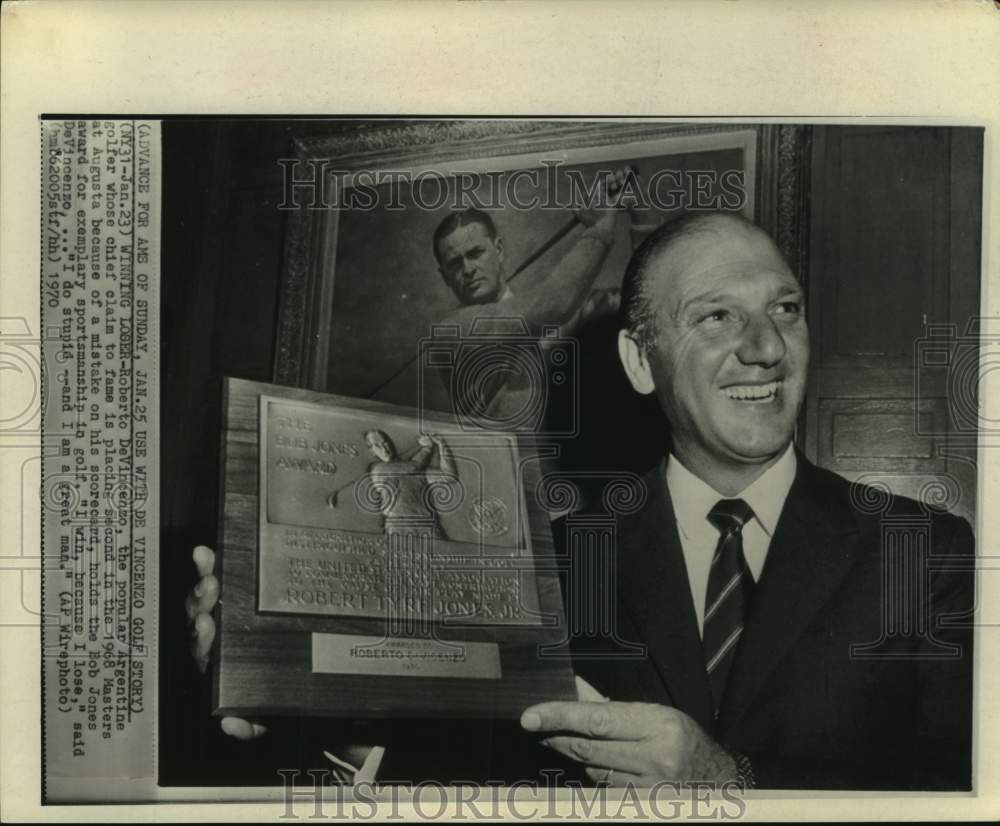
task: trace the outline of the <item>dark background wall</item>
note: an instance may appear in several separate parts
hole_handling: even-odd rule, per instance
[[[982,162],[983,130],[927,127],[817,127],[813,139],[809,288],[810,301],[811,371],[801,443],[812,460],[853,480],[884,483],[895,492],[926,501],[936,501],[973,522],[975,517],[978,365],[977,341],[965,335],[980,307]]]
[[[161,628],[161,783],[168,784],[274,783],[273,767],[267,768],[267,751],[303,750],[318,731],[287,724],[264,741],[246,745],[224,737],[209,714],[208,680],[195,673],[188,654],[182,598],[195,579],[190,556],[194,544],[216,542],[221,385],[223,375],[269,382],[271,375],[286,215],[277,209],[282,197],[279,157],[291,156],[291,136],[365,127],[353,122],[166,121],[163,183],[161,520],[163,526]],[[833,127],[812,127],[810,306],[815,371],[800,439],[809,456],[850,476],[905,466],[909,475],[888,480],[908,491],[921,480],[946,472],[958,478],[966,491],[958,511],[973,516],[975,467],[956,439],[949,388],[939,370],[926,406],[940,435],[927,438],[912,435],[915,379],[908,345],[927,322],[952,322],[963,328],[979,307],[982,130]],[[941,448],[951,445],[960,458],[941,458]],[[606,397],[613,390],[603,386],[589,391]]]

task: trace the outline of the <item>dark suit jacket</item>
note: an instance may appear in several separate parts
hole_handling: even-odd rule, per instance
[[[852,497],[850,483],[799,458],[798,470],[770,546],[719,718],[714,715],[690,590],[662,464],[646,476],[646,504],[637,512],[610,520],[595,511],[569,517],[554,525],[576,672],[613,700],[657,703],[682,709],[724,746],[750,757],[760,788],[970,789],[972,678],[972,620],[954,621],[973,607],[973,536],[965,521],[899,497],[881,501],[871,488],[859,488]],[[316,766],[320,749],[342,742],[378,742],[388,746],[379,776],[380,782],[415,782],[432,777],[441,782],[529,781],[545,785],[589,781],[576,764],[543,747],[514,721],[391,721],[344,733],[332,722],[309,721],[285,731],[278,724],[261,749],[282,759],[281,767]],[[930,598],[916,599],[900,566],[896,548],[906,540],[929,552],[922,581]],[[891,635],[876,649],[851,650],[880,640],[884,628],[907,596],[931,611],[922,630],[920,611],[909,613],[914,633]],[[609,523],[617,534],[611,541],[579,541],[596,532],[606,540]],[[895,578],[895,589],[886,592],[883,577]]]
[[[773,537],[717,720],[712,707],[698,629],[663,464],[646,476],[647,503],[634,514],[619,517],[605,591],[611,595],[615,632],[602,631],[600,617],[575,627],[574,669],[612,700],[660,703],[682,709],[728,749],[749,756],[760,788],[970,789],[971,781],[973,538],[967,522],[901,497],[887,497],[816,467],[799,455],[797,473]],[[575,582],[589,581],[590,597],[564,590],[569,617],[593,601],[593,570]],[[594,566],[593,552],[564,534],[572,564]],[[645,646],[645,657],[628,656],[631,642]]]

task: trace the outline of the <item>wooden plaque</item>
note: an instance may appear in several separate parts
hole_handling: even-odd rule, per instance
[[[223,506],[220,526],[221,586],[214,670],[215,714],[243,716],[282,716],[516,719],[526,707],[539,701],[576,698],[549,518],[538,502],[539,460],[513,435],[468,430],[446,415],[274,385],[225,379],[221,485]]]

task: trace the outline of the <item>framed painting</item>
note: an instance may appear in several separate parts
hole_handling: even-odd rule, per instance
[[[544,283],[582,232],[573,222],[574,211],[598,195],[601,176],[627,170],[633,227],[649,228],[691,209],[738,209],[774,236],[800,278],[804,278],[806,244],[804,214],[808,128],[791,125],[696,124],[626,121],[534,121],[492,119],[359,124],[326,137],[313,136],[295,141],[295,157],[284,160],[284,207],[290,211],[279,311],[274,378],[276,383],[391,403],[447,409],[447,397],[421,396],[421,346],[438,323],[462,303],[442,275],[434,233],[452,213],[474,208],[489,214],[503,243],[505,274],[519,294]],[[590,285],[593,291],[616,290],[638,233],[621,229]],[[599,367],[580,364],[583,374]]]

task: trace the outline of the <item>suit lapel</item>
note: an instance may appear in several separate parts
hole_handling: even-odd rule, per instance
[[[849,508],[829,485],[819,478],[817,470],[800,454],[796,476],[785,503],[772,540],[733,668],[729,676],[725,701],[720,714],[720,724],[728,729],[750,705],[782,658],[788,653],[811,620],[839,587],[857,558],[858,548],[856,523]]]
[[[665,464],[661,463],[645,477],[648,499],[643,509],[622,523],[620,564],[624,605],[648,649],[647,653],[667,688],[675,706],[691,716],[706,729],[711,730],[715,724],[709,684],[705,670],[703,652],[674,513],[665,481]]]

